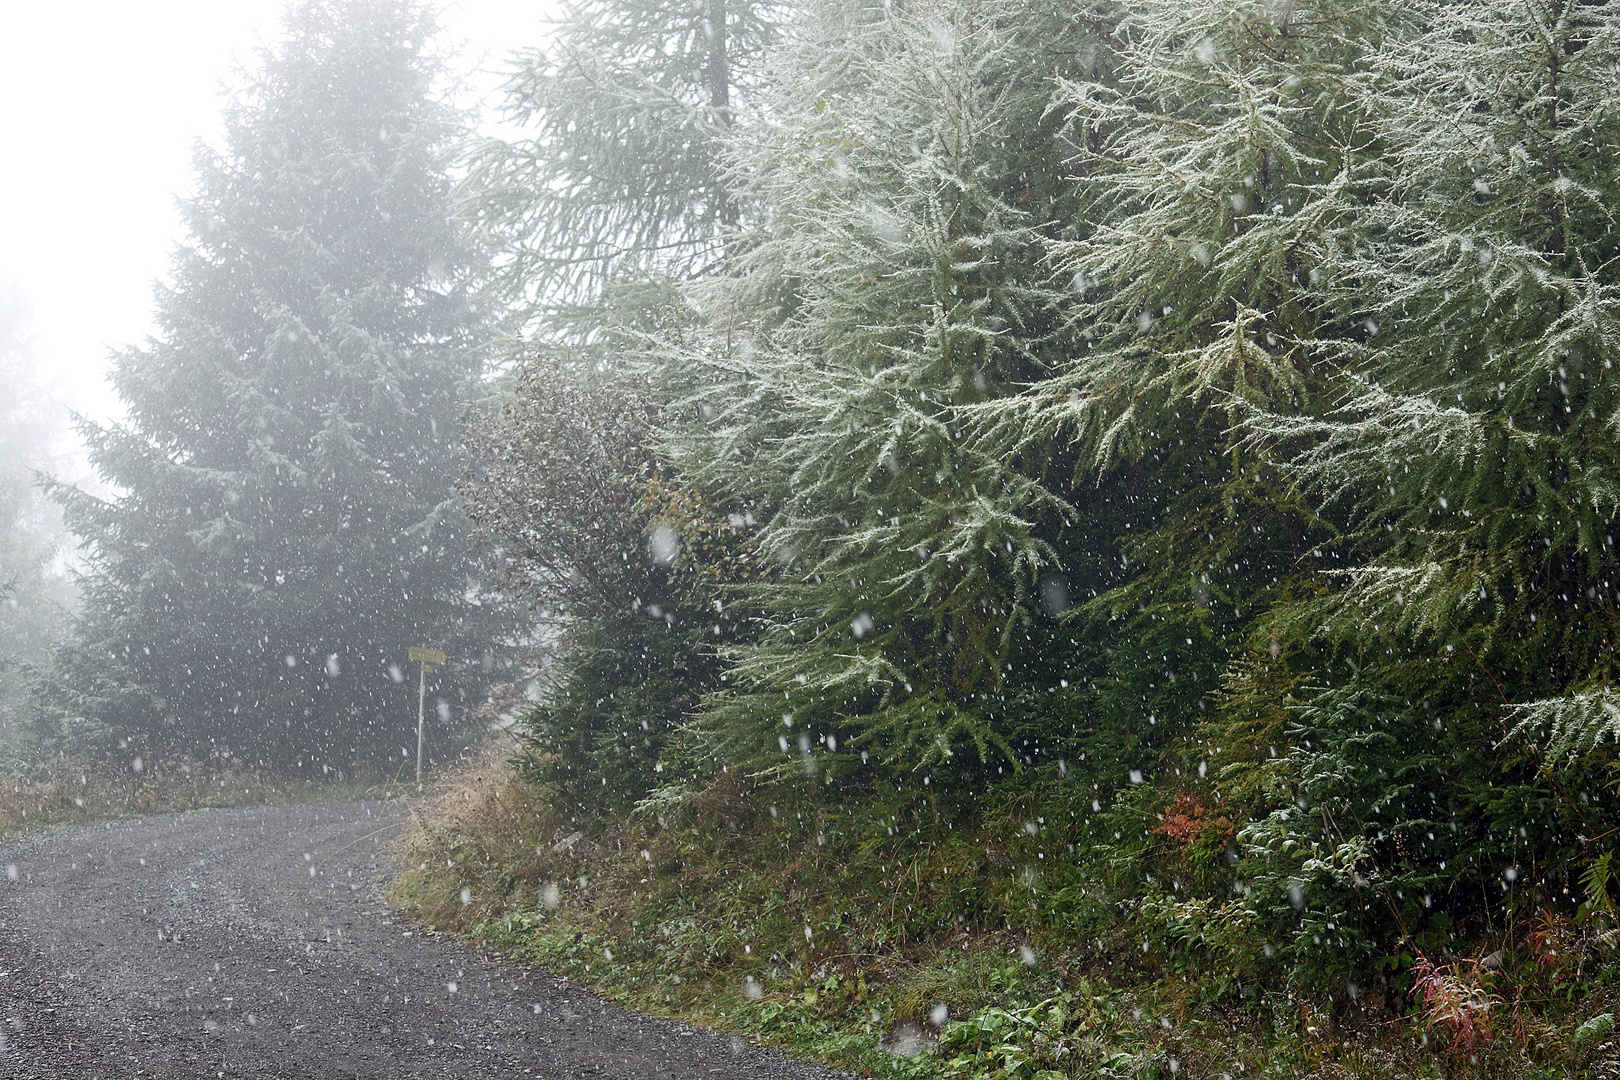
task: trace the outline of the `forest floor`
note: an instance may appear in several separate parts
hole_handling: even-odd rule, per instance
[[[414,811],[406,801],[397,800],[217,809],[39,831],[0,846],[0,1076],[84,1080],[105,1077],[425,1077],[710,1078],[716,1075],[811,1080],[835,1075],[734,1038],[633,1015],[563,981],[428,931],[394,912],[380,890],[395,866],[396,839]]]

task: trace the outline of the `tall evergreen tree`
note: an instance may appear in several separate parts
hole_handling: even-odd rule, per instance
[[[198,154],[195,195],[182,202],[188,236],[158,297],[158,337],[115,356],[113,382],[129,410],[127,423],[85,429],[93,462],[115,494],[103,499],[73,488],[56,489],[72,526],[87,542],[89,569],[76,641],[62,653],[54,680],[59,715],[91,718],[125,739],[163,748],[228,751],[283,766],[397,759],[415,722],[415,686],[405,686],[409,645],[444,646],[455,660],[435,681],[440,715],[451,718],[479,680],[493,610],[476,597],[453,488],[459,407],[480,376],[479,346],[486,324],[467,289],[474,254],[453,216],[450,172],[463,121],[438,95],[443,69],[429,47],[434,18],[416,0],[306,0],[289,9],[284,40],[269,50],[227,110],[224,145]]]
[[[1337,408],[1313,417],[1258,411],[1248,425],[1342,530],[1334,546],[1343,559],[1328,591],[1279,611],[1278,633],[1315,656],[1296,667],[1292,709],[1274,709],[1290,761],[1274,769],[1275,808],[1251,833],[1275,863],[1294,863],[1306,845],[1350,856],[1315,860],[1319,885],[1334,877],[1345,909],[1360,906],[1350,879],[1380,884],[1389,934],[1481,929],[1516,913],[1574,905],[1581,862],[1607,847],[1604,737],[1620,731],[1612,684],[1617,626],[1615,452],[1617,304],[1613,218],[1620,19],[1609,6],[1531,0],[1478,0],[1415,7],[1418,32],[1385,42],[1358,81],[1385,178],[1360,209],[1357,243],[1343,245],[1327,293],[1346,319],[1329,350]],[[1318,806],[1338,835],[1298,815],[1293,804]]]
[[[1250,408],[1310,411],[1323,393],[1321,331],[1337,321],[1321,294],[1322,267],[1354,224],[1354,204],[1341,190],[1365,184],[1364,119],[1347,81],[1369,46],[1393,29],[1384,7],[1354,3],[1272,8],[1219,0],[1192,3],[1140,0],[1119,11],[1108,69],[1060,79],[1053,107],[1064,114],[1065,171],[1078,178],[1071,216],[1047,248],[1076,296],[1068,311],[1077,345],[1041,380],[976,410],[975,436],[992,447],[1073,446],[1073,523],[1058,546],[1058,568],[1076,605],[1064,618],[1066,633],[1052,636],[1069,669],[1071,711],[1087,718],[1087,754],[1104,788],[1125,786],[1129,775],[1170,774],[1190,730],[1206,715],[1229,664],[1253,647],[1257,613],[1301,588],[1313,589],[1316,566],[1300,558],[1324,536],[1309,507],[1285,487],[1239,425]]]
[[[1263,815],[1270,806],[1252,778],[1194,784],[1195,766],[1209,755],[1209,726],[1231,720],[1217,766],[1262,767],[1280,734],[1248,714],[1249,697],[1230,693],[1231,684],[1264,672],[1272,649],[1269,611],[1324,587],[1324,549],[1335,527],[1286,484],[1263,441],[1243,426],[1257,412],[1290,417],[1320,413],[1332,399],[1331,365],[1350,319],[1330,289],[1342,255],[1364,236],[1364,198],[1382,175],[1366,111],[1352,80],[1378,42],[1405,32],[1406,17],[1386,4],[1337,3],[1267,8],[1221,0],[1187,3],[1140,0],[1122,20],[1114,79],[1065,82],[1059,97],[1069,114],[1087,219],[1075,238],[1053,245],[1080,294],[1088,343],[1057,376],[1001,409],[994,420],[1022,438],[1030,427],[1072,433],[1103,485],[1085,508],[1114,563],[1087,576],[1098,595],[1076,612],[1076,630],[1094,646],[1086,675],[1100,729],[1131,733],[1120,741],[1126,764],[1174,791]],[[1123,788],[1128,772],[1121,767],[1107,783]]]
[[[1062,317],[1072,292],[1043,260],[1051,223],[1066,217],[1057,116],[1048,111],[1053,75],[1091,69],[1097,58],[1094,29],[1065,6],[975,1],[886,7],[844,2],[810,4],[782,54],[762,121],[738,136],[735,173],[750,178],[746,199],[770,210],[741,235],[731,272],[694,289],[694,306],[710,318],[690,336],[665,335],[664,370],[675,374],[693,423],[674,439],[678,463],[718,497],[763,522],[760,543],[781,571],[773,586],[740,593],[769,613],[759,641],[735,649],[727,689],[712,696],[699,723],[717,752],[737,765],[795,770],[814,753],[835,770],[879,761],[920,779],[1018,760],[1004,718],[1010,667],[1029,627],[1033,596],[1069,506],[1043,483],[1046,449],[1009,451],[970,439],[971,408],[1051,371],[1079,338]]]
[[[1400,9],[1364,4],[1296,28],[1259,9],[1234,7],[1231,35],[1201,9],[1164,5],[1126,69],[1135,86],[1080,91],[1084,115],[1108,122],[1133,212],[1067,252],[1100,285],[1114,329],[1075,373],[1098,458],[1139,456],[1173,465],[1196,440],[1185,416],[1217,415],[1213,446],[1251,469],[1198,473],[1137,550],[1151,569],[1116,594],[1154,622],[1196,626],[1191,593],[1206,582],[1211,597],[1249,610],[1228,623],[1226,668],[1182,755],[1210,758],[1209,780],[1169,784],[1234,811],[1242,891],[1229,895],[1218,863],[1208,869],[1219,890],[1198,925],[1238,925],[1278,946],[1250,970],[1332,971],[1339,984],[1372,949],[1488,926],[1496,905],[1561,903],[1578,834],[1590,831],[1603,803],[1591,774],[1543,771],[1606,729],[1608,653],[1612,648],[1610,438],[1604,362],[1612,348],[1609,220],[1602,193],[1612,186],[1613,17],[1600,7],[1487,1]],[[1509,699],[1554,694],[1518,708],[1531,725],[1510,738]],[[1550,745],[1525,736],[1549,720]]]
[[[780,5],[770,0],[577,0],[566,4],[554,27],[553,44],[521,54],[507,86],[506,113],[526,134],[514,140],[489,139],[475,157],[469,187],[472,209],[503,247],[502,281],[531,314],[550,316],[586,336],[601,325],[604,292],[610,285],[632,289],[645,304],[648,285],[659,302],[670,298],[662,287],[718,265],[723,253],[722,234],[739,222],[739,205],[723,173],[721,147],[738,118],[749,113],[764,59],[776,36]]]
[[[1613,216],[1617,140],[1620,136],[1613,71],[1620,62],[1620,15],[1607,6],[1530,0],[1479,0],[1421,8],[1428,32],[1385,48],[1364,83],[1387,165],[1390,185],[1366,210],[1366,242],[1344,261],[1338,303],[1356,314],[1355,330],[1339,349],[1343,408],[1321,422],[1292,422],[1270,415],[1257,426],[1271,438],[1308,438],[1291,463],[1305,480],[1355,518],[1358,560],[1330,604],[1308,615],[1367,645],[1392,632],[1405,642],[1471,648],[1513,698],[1526,718],[1550,724],[1552,757],[1591,748],[1602,735],[1620,733],[1620,716],[1609,696],[1616,631],[1614,534],[1620,510],[1615,487],[1616,355],[1620,309]]]

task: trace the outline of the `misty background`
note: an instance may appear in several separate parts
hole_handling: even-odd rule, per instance
[[[9,10],[0,44],[0,136],[15,167],[0,170],[0,201],[9,208],[0,238],[0,564],[0,746],[21,737],[27,670],[43,664],[75,605],[80,550],[38,483],[46,475],[91,491],[105,491],[74,418],[100,424],[123,420],[126,408],[108,379],[113,351],[146,343],[157,330],[154,290],[172,285],[172,257],[184,234],[180,201],[195,194],[196,154],[201,146],[218,148],[225,134],[225,104],[282,34],[286,5],[276,0],[246,0],[240,3],[25,5]],[[442,88],[482,135],[501,131],[498,90],[513,51],[542,42],[552,4],[486,2],[447,4],[430,51],[443,57],[450,82]]]
[[[176,198],[191,191],[196,141],[216,143],[222,133],[222,89],[236,84],[261,47],[275,41],[285,5],[277,0],[245,0],[230,4],[175,0],[149,4],[17,5],[8,10],[0,43],[0,138],[12,166],[0,171],[0,204],[8,208],[0,236],[0,283],[7,291],[4,338],[10,355],[23,346],[29,361],[6,369],[9,388],[22,372],[54,400],[54,407],[31,406],[30,414],[48,416],[61,440],[54,450],[73,452],[68,410],[102,421],[118,415],[122,407],[106,381],[109,348],[141,342],[154,329],[153,284],[167,278],[172,248],[182,234]],[[458,102],[469,109],[494,103],[502,65],[512,51],[542,42],[550,3],[466,2],[445,6],[436,49],[455,51],[448,67],[461,79]],[[480,112],[483,130],[499,128],[492,107]]]

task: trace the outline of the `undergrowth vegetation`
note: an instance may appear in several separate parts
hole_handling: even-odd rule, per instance
[[[761,788],[728,772],[679,811],[580,821],[557,812],[551,792],[523,781],[493,751],[449,780],[406,840],[392,899],[434,927],[468,935],[640,1010],[680,1016],[884,1077],[1202,1077],[1609,1076],[1620,1064],[1610,1030],[1620,995],[1612,975],[1614,921],[1592,907],[1573,919],[1543,911],[1455,954],[1431,937],[1432,954],[1393,957],[1368,984],[1319,995],[1245,979],[1270,949],[1266,935],[1232,908],[1180,896],[1173,879],[1146,893],[1112,879],[1124,867],[1084,846],[1072,777],[1038,784],[974,809],[910,795],[834,801],[809,790]],[[1148,829],[1168,853],[1183,849],[1189,812]],[[1138,807],[1109,815],[1104,825],[1142,824]]]

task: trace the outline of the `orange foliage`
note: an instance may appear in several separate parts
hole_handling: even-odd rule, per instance
[[[1164,811],[1162,823],[1157,827],[1156,832],[1180,842],[1184,854],[1209,832],[1214,831],[1224,840],[1230,838],[1234,831],[1233,823],[1223,815],[1215,814],[1196,793],[1183,793]]]

